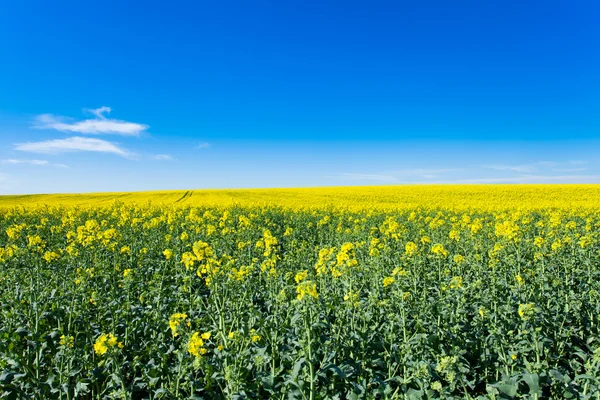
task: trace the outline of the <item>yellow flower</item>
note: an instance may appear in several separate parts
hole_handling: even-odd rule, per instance
[[[563,246],[563,241],[562,243],[561,239],[557,239],[552,243],[551,247],[552,251],[556,251],[560,250]]]
[[[520,228],[517,224],[511,221],[504,221],[496,224],[495,229],[495,233],[497,237],[506,239],[507,240],[515,240],[519,233]]]
[[[311,281],[303,281],[298,285],[296,289],[297,291],[297,299],[299,300],[303,300],[303,298],[307,295],[316,299],[318,299],[318,294],[316,288],[316,283],[315,283]]]
[[[356,307],[358,304],[359,297],[359,293],[350,291],[344,295],[344,301],[347,302],[351,303]]]
[[[460,241],[460,231],[454,229],[450,231],[449,236],[450,239],[456,241]]]
[[[390,276],[391,277],[385,277],[383,280],[383,286],[386,287],[394,283],[395,282],[395,278]]]
[[[56,252],[54,252],[48,251],[44,253],[43,258],[46,262],[51,263],[49,262],[57,261],[60,257],[60,255]]]
[[[530,319],[534,315],[536,311],[535,309],[535,305],[532,303],[528,303],[526,304],[521,304],[519,305],[518,314],[521,318],[522,319],[526,321]]]
[[[458,254],[454,256],[453,259],[454,262],[459,265],[465,262],[465,257],[459,254]]]
[[[250,332],[250,337],[252,342],[256,342],[260,341],[261,337],[261,336],[256,333],[255,329],[251,329]]]
[[[308,270],[304,270],[299,272],[295,275],[295,279],[296,283],[299,283],[307,278],[308,274]]]
[[[204,345],[204,342],[200,335],[200,333],[196,332],[195,332],[190,339],[188,345],[188,352],[193,356],[197,357],[204,353],[201,351]]]
[[[167,260],[171,259],[173,255],[173,254],[172,250],[168,249],[167,249],[163,251],[163,254]]]
[[[440,256],[444,258],[448,256],[448,252],[447,251],[444,247],[443,244],[436,244],[431,248],[431,252],[435,255],[436,255]]]
[[[104,355],[109,349],[113,347],[117,347],[122,348],[123,344],[117,341],[117,338],[111,333],[107,333],[109,334],[104,334],[100,335],[94,344],[94,350],[97,355]]]
[[[179,334],[178,329],[179,331],[179,327],[184,320],[188,317],[187,314],[181,313],[176,313],[172,315],[171,316],[169,320],[169,325],[171,330],[174,337],[177,337]]]
[[[74,337],[72,336],[67,336],[63,334],[64,335],[61,335],[59,343],[63,346],[72,348],[74,345]]]
[[[519,274],[518,273],[515,277],[515,279],[519,285],[523,285],[524,283],[524,278]]]
[[[125,278],[127,277],[131,274],[132,270],[130,269],[125,269],[123,272],[123,277]]]
[[[105,341],[103,341],[97,340],[94,345],[94,350],[97,355],[104,355],[108,350],[108,348]]]
[[[405,253],[409,256],[415,255],[418,249],[417,245],[413,242],[411,241],[405,244]]]
[[[131,248],[128,246],[122,246],[120,250],[120,254],[127,254],[127,255],[131,254]]]
[[[582,249],[587,247],[593,243],[593,242],[589,236],[585,235],[579,239],[579,244]]]
[[[209,340],[211,336],[211,333],[210,332],[206,332],[201,335],[202,339],[207,340]]]
[[[456,276],[450,280],[449,287],[451,289],[458,289],[462,287],[463,280],[462,277]]]
[[[114,335],[110,334],[109,333],[107,342],[108,346],[113,347],[117,344],[117,339]]]

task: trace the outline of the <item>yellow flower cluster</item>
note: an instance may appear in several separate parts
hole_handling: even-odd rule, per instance
[[[175,337],[179,336],[180,325],[187,319],[188,315],[184,313],[176,313],[172,315],[171,316],[169,320],[169,326],[171,330],[173,336]],[[188,325],[189,327],[189,322]]]
[[[389,286],[395,282],[395,278],[391,276],[387,277],[386,276],[383,280],[383,286],[385,287]]]
[[[536,309],[534,304],[530,303],[525,303],[527,304],[520,304],[518,310],[518,314],[521,318],[521,319],[525,321],[529,320],[535,315]]]
[[[297,293],[297,298],[298,300],[302,300],[306,297],[304,296],[309,296],[315,299],[318,299],[318,295],[316,287],[316,283],[311,281],[304,281],[300,283],[299,283],[296,289]]]
[[[448,252],[445,248],[443,244],[436,244],[432,246],[431,251],[434,255],[444,258],[448,256],[449,253]]]
[[[122,349],[124,347],[123,343],[117,340],[116,336],[111,333],[103,334],[98,337],[94,344],[94,352],[98,355],[103,355],[107,353],[109,349],[116,348]]]
[[[206,332],[201,334],[195,331],[189,340],[188,345],[188,351],[192,356],[197,357],[206,354],[208,350],[204,347],[205,345],[205,340],[209,340],[211,336],[211,332]]]

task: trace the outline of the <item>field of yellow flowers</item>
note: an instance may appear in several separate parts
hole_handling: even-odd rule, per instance
[[[15,399],[313,399],[546,398],[598,399],[600,388],[600,185],[549,186],[431,186],[171,192],[131,194],[19,196],[0,197],[0,398]]]

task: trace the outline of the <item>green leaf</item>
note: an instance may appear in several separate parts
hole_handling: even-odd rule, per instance
[[[529,394],[534,395],[536,394],[540,396],[541,392],[539,385],[539,376],[535,373],[533,374],[524,374],[523,376],[523,380],[529,387]]]
[[[502,393],[510,397],[512,397],[516,396],[518,389],[516,385],[511,383],[501,383],[497,385],[498,390]]]

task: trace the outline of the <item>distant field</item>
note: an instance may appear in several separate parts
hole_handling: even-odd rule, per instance
[[[567,209],[580,208],[591,209],[600,207],[600,185],[404,185],[399,186],[326,187],[318,188],[268,189],[234,189],[212,190],[166,191],[117,193],[65,194],[52,194],[0,196],[0,207],[28,206],[97,206],[120,202],[127,204],[144,204],[148,203],[164,205],[172,204],[190,206],[275,205],[285,207],[337,208],[366,209],[370,208],[385,209],[407,209],[416,207],[454,209],[532,209],[555,208]]]

